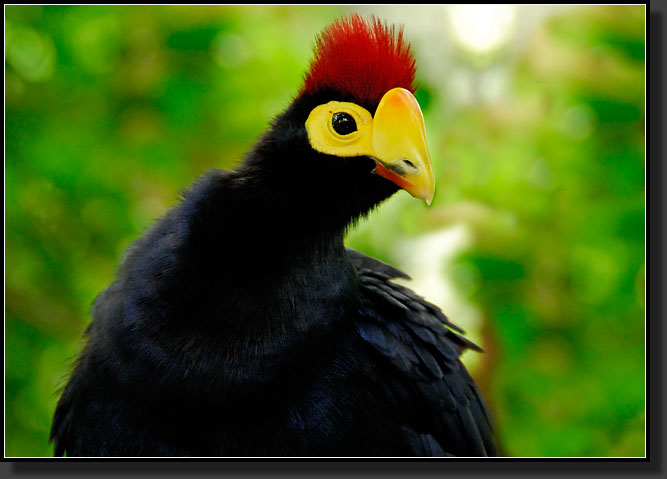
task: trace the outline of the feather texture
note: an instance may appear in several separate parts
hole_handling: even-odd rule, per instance
[[[306,74],[302,93],[311,94],[324,90],[334,90],[341,95],[353,98],[362,104],[377,104],[383,95],[392,88],[401,87],[414,92],[416,88],[413,84],[416,70],[415,60],[411,53],[409,44],[404,42],[402,28],[397,32],[393,26],[389,26],[377,19],[366,20],[355,14],[346,18],[338,20],[324,30],[316,40],[315,55]]]
[[[489,414],[474,382],[458,359],[465,348],[480,350],[477,346],[456,333],[461,331],[444,316],[437,307],[416,296],[411,290],[389,281],[392,277],[406,277],[404,273],[381,262],[348,250],[359,271],[363,301],[357,326],[358,333],[376,353],[379,361],[387,368],[382,376],[390,383],[389,389],[400,392],[404,405],[403,411],[406,430],[411,432],[409,436],[418,447],[435,455],[460,455],[473,456],[497,454]]]
[[[226,213],[209,206],[210,201],[223,204],[248,182],[237,174],[213,171],[195,184],[178,207],[172,210],[131,249],[119,271],[119,278],[96,298],[87,344],[57,406],[51,433],[55,455],[84,456],[319,456],[323,457],[447,455],[479,456],[496,453],[488,413],[474,383],[458,359],[464,348],[475,348],[438,309],[390,279],[408,276],[393,267],[342,246],[342,238],[326,234],[327,242],[315,241],[312,230],[300,230],[301,248],[281,246],[282,255],[273,257],[269,252],[224,257],[217,264],[209,252],[218,247]],[[251,252],[265,222],[253,223],[240,230],[254,238],[241,241]],[[251,199],[234,198],[250,208]]]

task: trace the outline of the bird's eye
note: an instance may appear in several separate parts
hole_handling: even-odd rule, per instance
[[[344,112],[338,112],[333,114],[332,120],[332,124],[333,128],[338,134],[343,135],[347,135],[357,130],[357,126],[355,121],[353,117],[349,114]]]

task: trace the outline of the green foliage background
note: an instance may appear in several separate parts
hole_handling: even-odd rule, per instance
[[[394,245],[449,228],[464,227],[467,240],[438,271],[453,287],[455,298],[479,320],[463,325],[488,352],[464,357],[480,383],[494,413],[503,453],[515,456],[644,456],[645,414],[644,228],[645,116],[644,6],[569,7],[545,17],[519,42],[484,57],[451,47],[447,64],[467,73],[472,83],[499,66],[509,75],[502,96],[464,103],[446,85],[448,76],[423,75],[439,63],[433,52],[446,36],[413,42],[420,72],[418,98],[423,107],[437,182],[436,198],[430,208],[400,192],[349,236],[348,244],[399,266],[406,259]],[[316,33],[350,8],[321,6],[245,7],[169,6],[7,6],[5,26],[5,456],[49,456],[48,431],[59,388],[80,345],[92,300],[113,278],[115,266],[130,243],[177,199],[179,191],[209,167],[232,168],[274,115],[287,106],[299,87]],[[420,32],[418,20],[433,11],[403,6],[406,36],[410,40]],[[384,17],[382,7],[356,9]],[[456,323],[460,321],[445,304],[439,304]],[[408,271],[417,281],[420,271]]]

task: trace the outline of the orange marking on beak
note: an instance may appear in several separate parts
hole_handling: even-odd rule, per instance
[[[415,184],[414,184],[391,170],[383,166],[381,163],[377,162],[375,172],[379,175],[385,178],[399,186],[400,188],[405,189],[415,188]]]

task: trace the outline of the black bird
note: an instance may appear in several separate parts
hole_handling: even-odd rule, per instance
[[[130,248],[113,282],[95,299],[86,343],[56,408],[51,433],[56,456],[345,456],[480,456],[496,454],[490,419],[479,390],[458,358],[466,348],[479,350],[434,306],[391,279],[408,277],[403,271],[343,246],[344,231],[399,189],[430,202],[434,193],[433,173],[426,145],[422,115],[414,95],[415,61],[401,31],[380,21],[354,15],[334,22],[317,37],[315,54],[300,91],[234,171],[211,170],[196,180],[172,209]]]

